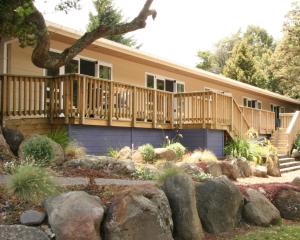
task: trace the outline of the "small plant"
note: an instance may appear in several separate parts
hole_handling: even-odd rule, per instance
[[[65,150],[65,155],[66,159],[70,160],[71,159],[75,159],[80,158],[86,155],[86,149],[78,144],[77,142],[72,142],[70,143],[69,143]]]
[[[117,158],[118,156],[118,150],[114,149],[111,147],[109,148],[108,148],[107,152],[107,156],[114,158]]]
[[[240,137],[238,137],[234,139],[226,146],[225,145],[224,151],[226,155],[230,155],[234,157],[244,157],[249,160],[249,145],[248,141]]]
[[[17,196],[20,200],[32,203],[40,203],[45,197],[56,194],[58,192],[58,188],[52,179],[51,175],[49,174],[48,170],[40,167],[29,164],[23,165],[18,166],[14,174],[9,178],[8,188],[9,192]]]
[[[164,143],[163,142],[163,147],[166,147],[172,144],[179,142],[181,138],[182,140],[183,136],[179,131],[180,130],[176,130],[176,134],[173,138],[169,138],[169,136],[165,136]]]
[[[212,175],[207,173],[201,172],[197,173],[193,173],[191,177],[196,181],[200,182],[213,177],[212,176]]]
[[[5,173],[10,174],[10,175],[15,173],[16,169],[18,166],[17,162],[16,161],[13,161],[9,162],[4,163],[3,167],[5,172]]]
[[[150,144],[146,144],[141,146],[138,148],[138,150],[142,155],[145,162],[149,163],[153,163],[155,158],[155,154],[154,147]]]
[[[67,130],[64,128],[59,128],[54,130],[53,130],[49,133],[48,133],[47,137],[51,139],[57,143],[60,144],[63,149],[64,149],[68,146],[69,140],[69,136]]]
[[[189,156],[184,160],[187,162],[191,162],[196,163],[200,161],[208,162],[209,161],[216,161],[218,160],[214,153],[210,151],[205,149],[206,150],[196,150]]]
[[[134,173],[131,175],[134,177],[141,180],[154,180],[158,178],[158,177],[157,173],[148,168],[142,167],[137,169],[136,169]]]
[[[162,171],[159,175],[158,180],[161,184],[162,183],[169,177],[176,175],[183,174],[184,172],[183,170],[177,167],[170,167],[172,168],[167,168]]]
[[[53,160],[54,156],[53,147],[52,149],[51,141],[48,137],[44,136],[38,136],[31,138],[24,146],[24,155],[25,159],[32,159],[38,165],[45,166],[47,165]]]
[[[294,144],[294,149],[297,149],[295,150],[300,151],[300,140],[299,136],[298,136]]]
[[[186,149],[181,143],[177,142],[178,143],[169,144],[171,145],[167,146],[167,148],[172,150],[175,151],[177,158],[181,159],[184,154],[186,150]]]

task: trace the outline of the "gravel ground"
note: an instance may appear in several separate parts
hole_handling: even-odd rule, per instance
[[[267,183],[284,183],[291,182],[293,181],[295,177],[300,177],[300,170],[297,171],[288,173],[281,174],[283,175],[280,177],[273,177],[269,176],[268,178],[260,178],[256,177],[244,178],[239,178],[237,182],[239,184],[246,185],[250,184]]]

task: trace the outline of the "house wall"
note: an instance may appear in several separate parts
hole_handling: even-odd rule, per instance
[[[128,146],[136,148],[144,144],[149,143],[156,147],[161,147],[166,136],[170,138],[174,137],[176,133],[175,130],[165,130],[153,129],[133,128],[109,127],[78,125],[69,125],[69,134],[71,138],[77,141],[84,146],[89,154],[106,154],[109,147],[120,148],[124,146]],[[224,154],[224,132],[222,131],[202,129],[195,129],[191,130],[187,129],[179,132],[184,136],[181,140],[182,144],[190,151],[201,148],[204,149],[208,149],[214,152],[217,156],[222,157]],[[210,143],[213,139],[214,143]]]
[[[244,89],[236,88],[220,83],[215,83],[214,80],[200,76],[196,77],[191,77],[187,75],[180,74],[147,64],[141,61],[125,59],[123,56],[112,56],[112,54],[104,54],[102,50],[96,46],[92,46],[80,52],[80,56],[86,57],[113,64],[113,80],[116,81],[123,82],[140,86],[145,86],[145,73],[151,73],[184,82],[186,92],[199,91],[203,91],[205,87],[220,90],[227,92],[232,93],[238,104],[243,105],[243,97],[260,100],[262,103],[262,108],[271,111],[271,104],[279,105],[285,108],[285,112],[293,112],[299,108],[299,105],[294,104],[275,98],[267,96]],[[11,56],[9,66],[14,66],[9,68],[9,73],[20,74],[40,75],[43,74],[43,70],[36,67],[31,63],[31,48],[21,49],[16,42],[11,44],[10,54]],[[58,50],[62,50],[69,46],[68,44],[58,41],[53,40],[51,43],[51,48]]]

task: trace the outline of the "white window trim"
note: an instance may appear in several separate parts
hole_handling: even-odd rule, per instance
[[[99,60],[98,61],[97,67],[98,73],[98,78],[100,78],[99,66],[101,65],[102,66],[110,67],[111,69],[111,77],[110,81],[113,81],[114,77],[113,76],[113,64]]]
[[[145,86],[147,89],[147,76],[149,75],[154,77],[154,88],[152,89],[156,89],[156,75],[152,73],[148,72],[145,72]]]
[[[186,89],[185,86],[185,82],[181,81],[174,80],[176,81],[176,90],[175,88],[176,91],[175,92],[177,93],[177,84],[182,84],[184,87],[184,93]]]
[[[167,77],[162,75],[155,74],[150,72],[145,72],[145,87],[147,87],[147,76],[149,75],[154,77],[154,88],[152,89],[158,90],[157,87],[157,80],[160,80],[164,81],[164,90],[162,91],[166,91],[166,80],[174,81],[175,83],[175,87],[174,85],[175,90],[174,93],[177,93],[177,83],[184,85],[184,90],[187,90],[185,89],[186,85],[184,81],[179,81],[171,77]]]

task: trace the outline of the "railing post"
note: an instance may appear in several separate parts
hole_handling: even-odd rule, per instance
[[[217,93],[214,93],[215,101],[215,107],[214,112],[215,110],[214,116],[214,120],[215,128],[217,128],[217,118],[218,114],[217,116],[218,108],[218,102],[217,97],[218,97]]]
[[[183,127],[183,105],[182,96],[180,93],[179,100],[179,108],[177,109],[180,109],[180,115],[179,124],[181,130]]]
[[[258,129],[259,133],[260,134],[262,129],[261,128],[261,111],[259,111],[259,131]]]
[[[5,89],[7,82],[7,76],[5,75],[4,74],[1,78],[1,121],[0,126],[4,127],[5,123],[5,119],[6,113],[5,115],[6,109],[6,97],[7,97]]]
[[[64,90],[63,88],[64,92],[64,114],[65,118],[64,121],[66,124],[69,123],[69,112],[70,98],[69,100],[70,96],[70,77],[64,77],[63,82]]]
[[[136,126],[137,110],[137,90],[135,86],[133,88],[133,93],[132,100],[133,98],[132,105],[132,127],[135,127]]]
[[[171,129],[175,128],[174,127],[174,101],[175,97],[174,99],[174,93],[172,93],[171,96],[171,111],[170,109],[171,117],[170,115],[171,120],[170,118],[171,124]]]
[[[82,86],[81,91],[81,95],[80,93],[81,102],[80,107],[81,105],[81,124],[84,124],[85,120],[86,104],[86,78],[84,75],[84,77],[79,80],[79,81],[81,80],[82,81],[81,86]]]
[[[114,103],[114,86],[112,81],[110,81],[110,95],[109,110],[109,115],[108,117],[109,123],[108,122],[109,126],[112,126],[113,113]]]
[[[54,115],[54,80],[52,77],[50,80],[50,112],[49,110],[50,114],[49,112],[50,116],[48,117],[50,117],[50,121],[51,125],[53,123]],[[29,107],[31,105],[30,101],[29,103]],[[30,88],[29,86],[29,90],[30,92]],[[30,81],[29,83],[31,83]]]
[[[231,130],[233,130],[234,122],[234,106],[233,108],[234,104],[234,101],[232,96],[231,99]]]
[[[156,128],[157,126],[157,91],[155,90],[153,90],[153,113],[152,122],[153,128]]]

